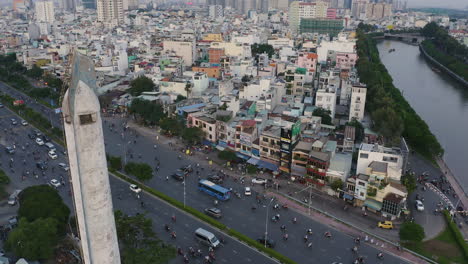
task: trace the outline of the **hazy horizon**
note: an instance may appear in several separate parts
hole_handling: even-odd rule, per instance
[[[466,0],[443,0],[445,1],[437,0],[408,0],[408,7],[414,8],[415,7],[428,7],[447,8],[463,10],[468,9],[468,1]],[[12,4],[13,0],[0,0],[0,6],[4,6],[10,4]],[[32,0],[35,1],[37,0]],[[56,1],[58,0],[53,0]],[[184,0],[179,0],[182,1]]]

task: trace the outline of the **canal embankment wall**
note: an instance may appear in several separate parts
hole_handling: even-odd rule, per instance
[[[440,63],[428,54],[425,50],[421,44],[419,45],[419,49],[422,55],[426,58],[433,64],[434,64],[439,68],[449,75],[462,84],[466,87],[468,87],[468,81],[463,78],[452,71],[445,66]]]

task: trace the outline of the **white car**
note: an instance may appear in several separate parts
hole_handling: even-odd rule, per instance
[[[56,188],[60,187],[61,185],[59,181],[55,179],[53,179],[50,181],[50,185],[54,186]]]
[[[245,193],[244,191],[245,196],[251,196],[252,192],[251,193],[251,188],[249,187],[245,187]]]
[[[140,193],[141,191],[141,190],[137,185],[133,184],[132,183],[129,187],[131,191],[132,191],[136,193]]]
[[[21,123],[23,126],[27,126],[28,124],[28,122],[26,120],[22,120]]]
[[[41,138],[37,137],[35,141],[36,141],[37,144],[41,146],[44,145],[44,142]]]
[[[63,163],[59,163],[58,166],[65,171],[68,171],[69,170],[69,166],[67,164]]]
[[[55,151],[52,151],[52,150],[48,152],[48,156],[53,160],[57,159],[58,157],[58,156]]]
[[[264,184],[268,181],[266,179],[260,178],[253,178],[252,181],[252,183],[257,184]]]
[[[424,211],[424,207],[423,203],[419,200],[414,201],[416,202],[415,206],[418,211]]]

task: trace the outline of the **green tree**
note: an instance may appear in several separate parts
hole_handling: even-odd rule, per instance
[[[175,103],[182,101],[188,98],[184,96],[179,94],[178,96],[177,94],[177,97],[175,101]]]
[[[159,125],[163,131],[164,130],[167,134],[168,133],[172,135],[179,135],[181,132],[183,128],[183,126],[179,120],[174,118],[166,118],[162,119]]]
[[[203,138],[205,133],[204,132],[201,128],[197,127],[191,127],[187,128],[184,128],[182,131],[181,135],[184,140],[188,142],[187,143],[191,144],[200,143]]]
[[[109,156],[108,159],[109,165],[112,170],[116,170],[117,171],[122,169],[122,158],[119,156]]]
[[[224,150],[218,153],[218,158],[222,159],[223,160],[235,162],[238,161],[238,158],[234,151]]]
[[[34,64],[32,68],[31,69],[26,71],[26,75],[31,78],[37,79],[41,78],[44,72],[41,68]]]
[[[40,218],[52,218],[57,220],[58,231],[62,234],[65,232],[66,225],[70,214],[70,209],[64,203],[61,197],[55,189],[47,185],[39,185],[26,188],[19,194],[19,202],[20,206],[18,212],[18,218],[25,218],[27,221],[32,222]]]
[[[16,256],[25,258],[31,260],[43,260],[50,259],[53,255],[54,250],[59,240],[57,219],[51,218],[40,218],[32,222],[28,222],[25,218],[21,218],[18,227],[12,230],[9,235],[5,244],[5,248]]]
[[[130,162],[126,164],[125,163],[124,171],[128,174],[132,175],[136,177],[141,181],[145,181],[150,180],[153,176],[152,169],[150,165],[144,163],[140,163]]]
[[[155,85],[152,80],[145,76],[141,76],[131,81],[130,86],[129,93],[133,96],[138,96],[142,94],[144,92],[150,91],[154,91]]]
[[[342,189],[343,187],[343,181],[340,179],[336,179],[338,180],[334,180],[330,185],[331,189],[335,190],[333,191],[338,191],[338,189]]]
[[[158,124],[162,119],[166,117],[162,104],[154,103],[150,101],[138,98],[133,99],[129,109],[130,112],[142,118],[146,123],[151,125]]]
[[[318,116],[322,118],[321,123],[327,125],[333,125],[331,116],[331,112],[332,111],[321,108],[317,108],[313,111],[312,115],[314,116]]]
[[[275,51],[272,45],[266,44],[260,44],[254,43],[256,44],[251,45],[252,56],[256,57],[255,56],[260,54],[267,53],[270,59],[275,53]]]
[[[406,173],[401,178],[401,183],[406,187],[407,191],[410,195],[415,189],[416,191],[417,185],[416,181],[415,176],[414,176],[410,174]]]
[[[425,235],[425,234],[424,230],[422,226],[416,223],[412,222],[405,222],[401,225],[399,233],[400,239],[401,241],[420,242],[424,239]]]
[[[257,167],[251,164],[247,164],[246,168],[247,172],[247,173],[251,174],[255,174],[257,171],[258,170]]]
[[[134,216],[129,216],[124,214],[120,211],[116,211],[115,216],[117,233],[122,264],[136,264],[147,263],[158,264],[169,263],[170,260],[176,257],[176,249],[160,240],[157,236],[152,227],[152,223],[151,219],[147,218],[142,214]]]
[[[8,197],[8,194],[6,190],[5,190],[7,185],[10,183],[10,179],[3,170],[0,169],[0,199],[3,199]]]

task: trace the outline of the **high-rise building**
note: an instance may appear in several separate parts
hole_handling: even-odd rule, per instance
[[[62,6],[63,10],[71,12],[73,12],[77,9],[76,8],[75,0],[62,0]]]
[[[123,8],[123,10],[133,10],[138,8],[138,4],[139,4],[138,0],[122,0]]]
[[[326,18],[327,16],[328,3],[326,2],[319,1],[312,3],[308,3],[295,1],[290,4],[289,11],[289,24],[291,29],[296,33],[299,29],[300,22],[302,18]]]
[[[70,169],[71,181],[81,246],[83,264],[120,264],[120,254],[118,245],[109,178],[107,166],[99,101],[95,93],[96,88],[96,75],[93,61],[75,51],[72,64],[72,80],[69,88],[65,94],[62,105],[64,125]]]
[[[53,23],[55,19],[55,14],[54,5],[53,1],[40,1],[35,3],[35,13],[37,21],[42,22]]]
[[[124,20],[123,11],[123,0],[97,0],[97,21],[102,22],[107,25],[116,26],[114,25],[122,24]]]
[[[224,16],[223,7],[220,5],[209,5],[208,10],[209,8],[209,15],[210,19],[216,19]]]
[[[96,9],[96,0],[82,0],[82,4],[84,8],[89,9]]]

